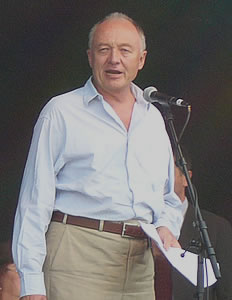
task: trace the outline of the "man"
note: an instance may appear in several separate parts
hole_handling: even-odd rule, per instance
[[[18,274],[16,271],[16,268],[14,264],[10,263],[4,265],[0,267],[0,300],[17,300],[19,299],[20,289],[20,282]]]
[[[209,237],[216,254],[217,261],[219,261],[222,278],[217,281],[208,291],[205,289],[204,299],[209,299],[227,300],[232,299],[232,250],[232,228],[230,223],[225,219],[205,210],[201,210],[203,219],[207,222]],[[184,249],[188,248],[191,239],[198,241],[200,237],[198,230],[193,227],[193,223],[195,220],[195,214],[193,206],[187,200],[185,191],[188,184],[179,164],[176,161],[177,165],[175,168],[175,191],[179,197],[183,204],[183,210],[184,220],[179,240],[181,245]],[[196,293],[196,287],[194,286],[178,272],[173,269],[172,278],[173,293],[174,299],[178,300],[195,299],[194,296]],[[192,177],[192,169],[190,157],[185,148],[184,154],[187,164],[187,166],[190,177]],[[194,245],[188,250],[196,253],[197,248]],[[209,293],[209,298],[207,298],[207,293]]]
[[[93,76],[88,80],[84,87],[54,98],[43,109],[36,124],[23,179],[15,221],[13,243],[13,255],[21,280],[21,296],[23,300],[36,300],[93,299],[97,300],[138,299],[154,300],[152,255],[147,238],[139,225],[140,221],[154,224],[166,248],[179,246],[177,239],[181,222],[180,203],[174,192],[174,168],[172,152],[162,117],[156,109],[144,100],[142,90],[132,83],[138,72],[143,68],[146,56],[145,39],[142,29],[131,19],[121,13],[114,13],[102,20],[92,28],[89,37],[89,49],[87,53]]]
[[[11,242],[9,238],[8,234],[5,236],[1,236],[0,243],[0,300],[12,300],[19,299],[19,294],[20,290],[19,285],[19,277],[16,271],[16,267],[15,266],[12,262],[11,247]]]

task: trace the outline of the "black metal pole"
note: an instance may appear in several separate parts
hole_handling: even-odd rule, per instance
[[[202,241],[202,245],[203,245],[198,258],[197,289],[197,299],[202,300],[203,295],[204,291],[204,268],[202,251],[204,251],[204,248],[211,262],[214,273],[217,279],[221,278],[220,270],[219,270],[214,249],[210,241],[207,229],[206,223],[203,219],[198,205],[196,201],[195,193],[193,187],[187,168],[187,164],[183,155],[176,133],[173,120],[173,115],[171,111],[171,108],[169,104],[162,104],[162,108],[164,113],[164,117],[170,131],[171,137],[170,137],[179,156],[180,162],[181,165],[188,184],[187,188],[189,193],[190,201],[194,207],[196,211],[196,218],[197,216],[196,223],[198,228],[200,232],[200,236]],[[203,292],[201,291],[203,286]]]

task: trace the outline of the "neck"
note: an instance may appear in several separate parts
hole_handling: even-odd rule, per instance
[[[122,104],[130,104],[128,103],[134,104],[135,100],[135,98],[131,91],[130,86],[127,87],[123,89],[115,89],[115,91],[108,91],[99,87],[98,87],[94,84],[98,92],[102,95],[105,100],[111,104],[115,103]]]
[[[186,197],[185,192],[181,193],[178,194],[178,195],[182,203],[185,201]]]

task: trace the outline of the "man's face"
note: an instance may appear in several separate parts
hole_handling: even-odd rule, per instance
[[[175,179],[174,190],[175,192],[183,203],[184,199],[185,201],[185,189],[187,186],[188,185],[185,176],[180,169],[175,164]]]
[[[142,69],[145,61],[146,51],[142,51],[142,44],[140,36],[133,24],[126,20],[122,19],[112,19],[99,24],[94,35],[91,48],[87,52],[90,66],[91,66],[93,74],[93,78],[95,86],[100,93],[114,93],[120,92],[129,88],[131,83],[135,78],[139,70]]]

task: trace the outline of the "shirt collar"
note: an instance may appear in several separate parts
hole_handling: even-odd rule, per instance
[[[84,104],[88,105],[91,101],[98,97],[101,98],[102,98],[102,96],[97,90],[93,84],[92,81],[92,75],[88,80],[84,86],[84,94],[83,98]],[[132,83],[131,84],[131,90],[133,94],[135,97],[137,103],[147,108],[147,111],[149,108],[151,103],[147,102],[144,98],[142,89],[137,86],[136,84]]]
[[[84,91],[83,100],[85,105],[88,105],[89,103],[90,102],[97,97],[100,96],[102,97],[98,92],[94,86],[92,82],[92,75],[85,84],[84,87]]]
[[[147,102],[144,98],[143,95],[143,90],[136,85],[137,84],[131,83],[131,90],[136,99],[136,101],[137,103],[142,105],[146,107],[148,111],[151,103]]]

